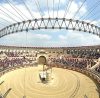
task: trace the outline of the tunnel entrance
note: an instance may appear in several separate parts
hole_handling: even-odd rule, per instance
[[[38,60],[38,64],[41,64],[46,65],[46,61],[47,63],[46,58],[45,56],[40,56]]]

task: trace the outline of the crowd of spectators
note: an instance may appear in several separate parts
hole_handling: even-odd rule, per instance
[[[71,55],[72,59],[75,58],[80,58],[83,60],[79,61],[81,60],[77,60],[77,63],[75,60],[71,60],[71,62],[69,64],[71,63],[71,67],[73,62],[73,65],[81,68],[85,68],[85,66],[90,65],[91,65],[91,67],[95,65],[95,62],[94,61],[98,59],[99,57],[100,59],[100,49],[68,49],[67,52],[67,54]],[[100,64],[95,70],[98,72],[100,72]],[[68,62],[70,61],[68,60],[67,60]],[[84,59],[85,59],[85,60],[84,61]]]
[[[32,53],[31,56],[28,52],[24,53],[26,52],[5,52],[1,51],[0,54],[0,58],[1,56],[0,61],[0,69],[1,71],[6,69],[7,68],[18,66],[23,66],[27,64],[31,64],[34,59],[35,61],[35,57],[32,61],[29,57],[32,57]],[[4,54],[4,58],[3,56]],[[34,55],[33,54],[33,56],[34,56]]]
[[[90,59],[78,58],[66,57],[62,57],[64,58],[52,58],[48,59],[52,62],[54,63],[52,64],[59,65],[63,65],[69,67],[73,67],[81,69],[87,69],[93,67],[91,66],[95,66],[96,63],[94,59]],[[96,67],[95,70],[96,72],[100,73],[100,65]]]
[[[11,58],[13,59],[6,58],[2,60],[0,60],[0,67],[1,69],[0,70],[3,70],[10,67],[18,66],[18,65],[22,66],[27,63],[31,61],[27,59],[26,60],[23,56],[23,58]]]
[[[69,50],[68,49],[67,54],[69,54],[72,56],[68,57],[64,55],[61,57],[58,56],[53,58],[52,55],[50,59],[51,61],[52,62],[56,64],[61,64],[66,65],[70,67],[74,67],[82,69],[87,69],[87,65],[90,65],[91,68],[94,64],[95,66],[95,61],[94,63],[95,59],[96,59],[100,57],[100,53],[98,52],[87,51],[79,50],[81,51],[75,50]],[[4,54],[7,56],[3,59],[0,59],[0,69],[3,69],[1,68],[6,69],[8,67],[16,66],[20,65],[24,65],[26,63],[30,63],[33,61],[29,58],[32,57],[36,57],[37,55],[35,53],[33,54],[26,52],[27,53],[23,52],[5,52],[1,51],[0,54],[0,55]],[[95,70],[99,72],[100,72],[100,66],[98,66]]]
[[[100,72],[100,66],[99,66],[95,69],[99,74]]]
[[[88,64],[89,65],[93,66],[95,63],[92,59],[86,59],[76,58],[72,58],[65,57],[61,58],[51,58],[52,62],[57,64],[61,64],[73,67],[77,67],[81,69],[86,69]]]
[[[20,53],[21,52],[5,52],[1,51],[0,54],[1,56],[1,54],[5,54],[7,57],[19,57]]]
[[[68,51],[67,49],[67,54],[72,54],[70,55],[74,58],[78,58],[76,57],[80,58],[93,59],[98,59],[100,56],[100,52],[91,50],[85,51],[87,50],[73,50],[69,49]]]

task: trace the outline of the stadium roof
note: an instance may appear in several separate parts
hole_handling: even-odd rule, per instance
[[[30,20],[37,18],[50,18],[48,17],[54,18],[58,17],[59,18],[63,18],[79,20],[88,22],[97,26],[100,27],[100,12],[99,14],[100,8],[100,1],[98,0],[57,0],[0,0],[0,29],[1,29],[12,24],[19,22]],[[52,47],[52,46],[55,47],[61,46],[59,47],[73,46],[98,45],[100,45],[100,39],[98,36],[82,32],[73,31],[65,30],[47,30],[43,29],[45,30],[38,30],[34,31],[32,30],[26,33],[27,32],[24,32],[8,35],[0,39],[0,44],[2,45],[27,46]]]

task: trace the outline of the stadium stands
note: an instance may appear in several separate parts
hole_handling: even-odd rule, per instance
[[[100,73],[100,66],[98,66],[95,70]]]
[[[36,59],[38,55],[39,54],[43,55],[42,54],[46,54],[48,58],[48,63],[49,61],[52,62],[54,64],[61,65],[65,65],[65,66],[77,68],[82,69],[86,69],[90,68],[96,64],[95,60],[96,62],[100,56],[100,46],[94,46],[78,47],[66,47],[68,48],[63,47],[59,48],[60,47],[56,48],[49,48],[45,47],[47,48],[31,47],[26,48],[24,47],[4,46],[0,46],[0,69],[1,71],[6,69],[10,67],[10,68],[12,67],[19,66],[23,66],[27,64],[34,64],[35,61],[36,63]],[[96,72],[100,73],[100,66],[97,66],[95,69]],[[44,53],[41,54],[41,51]],[[44,48],[45,50],[44,52],[43,50]]]

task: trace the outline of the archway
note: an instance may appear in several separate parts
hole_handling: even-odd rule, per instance
[[[45,65],[47,61],[46,62],[46,57],[44,56],[40,56],[38,59],[38,64],[42,64]]]

